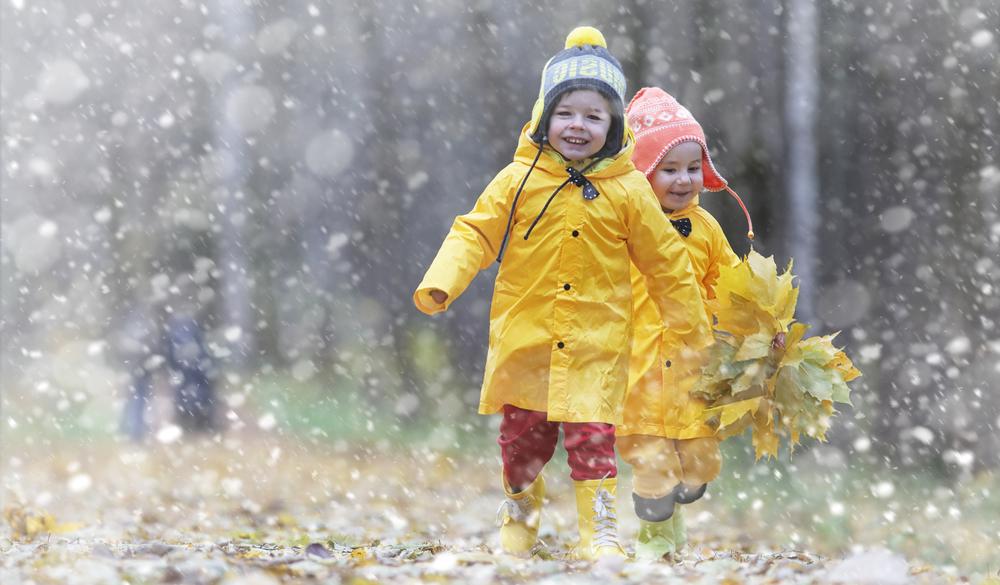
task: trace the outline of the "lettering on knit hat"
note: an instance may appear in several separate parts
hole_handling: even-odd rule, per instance
[[[543,86],[545,95],[555,86],[567,80],[577,80],[584,81],[588,79],[605,83],[619,96],[624,96],[626,85],[623,73],[604,59],[593,55],[582,55],[562,60],[552,65],[547,68]]]

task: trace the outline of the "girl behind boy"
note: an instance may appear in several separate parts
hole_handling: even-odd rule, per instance
[[[576,497],[580,540],[575,555],[587,559],[605,555],[624,556],[618,541],[615,511],[616,474],[613,425],[620,422],[628,377],[632,293],[630,264],[645,276],[663,323],[691,345],[703,344],[710,334],[697,283],[681,239],[662,215],[647,181],[632,165],[633,137],[623,117],[625,81],[620,64],[607,50],[603,36],[596,29],[581,26],[568,35],[565,48],[550,59],[543,70],[541,88],[530,122],[522,129],[513,161],[490,182],[470,212],[457,218],[414,296],[416,307],[430,315],[447,309],[477,274],[496,259],[500,264],[492,299],[489,342],[479,413],[503,413],[498,441],[503,463],[502,484],[506,498],[499,512],[501,545],[506,552],[527,553],[536,545],[545,486],[541,470],[553,455],[561,425]]]
[[[702,422],[703,403],[687,395],[699,372],[700,355],[690,352],[672,331],[663,332],[654,301],[656,293],[646,288],[637,270],[633,270],[633,289],[635,297],[634,335],[630,367],[630,378],[623,423],[617,430],[619,450],[624,460],[633,466],[633,499],[640,526],[636,547],[636,558],[655,559],[675,553],[686,541],[679,505],[692,503],[703,495],[708,483],[717,477],[721,468],[721,456],[713,430]],[[701,127],[688,110],[660,88],[642,88],[631,101],[625,113],[638,142],[631,158],[639,171],[645,174],[672,227],[666,228],[682,236],[704,299],[714,298],[714,288],[721,266],[733,266],[739,262],[714,216],[699,206],[699,193],[703,188],[711,191],[728,190],[744,209],[752,238],[752,225],[743,203],[714,168]],[[672,364],[663,376],[656,364],[669,360]]]

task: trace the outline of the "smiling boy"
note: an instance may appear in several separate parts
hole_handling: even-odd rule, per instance
[[[618,541],[614,499],[617,486],[614,427],[621,419],[628,374],[632,290],[629,267],[634,264],[647,280],[664,325],[694,344],[710,335],[698,288],[682,242],[666,221],[644,176],[632,164],[633,137],[624,120],[625,77],[598,30],[584,26],[570,33],[564,49],[547,62],[531,120],[522,130],[513,161],[493,179],[470,212],[457,218],[413,297],[417,308],[430,315],[446,310],[479,271],[499,261],[490,314],[490,336],[479,410],[480,414],[502,414],[498,439],[503,465],[501,478],[505,497],[499,513],[501,546],[505,552],[526,554],[536,546],[545,487],[542,470],[553,455],[562,429],[577,502],[579,541],[574,556],[585,559],[625,555]]]

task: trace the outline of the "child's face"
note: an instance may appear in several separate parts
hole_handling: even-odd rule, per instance
[[[604,147],[611,124],[610,104],[599,92],[592,90],[576,90],[563,95],[552,112],[547,131],[548,140],[552,147],[568,160],[577,161],[591,157]]]
[[[703,188],[702,147],[697,142],[684,142],[671,149],[663,158],[653,173],[650,177],[650,182],[663,210],[671,212],[685,208],[699,193]]]

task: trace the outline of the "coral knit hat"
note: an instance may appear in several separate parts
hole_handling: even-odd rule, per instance
[[[715,167],[710,156],[703,129],[691,113],[672,96],[660,88],[647,87],[639,90],[629,104],[625,111],[629,124],[635,135],[636,143],[632,158],[637,169],[648,177],[653,173],[664,156],[674,147],[685,142],[696,142],[701,146],[704,188],[709,191],[726,190],[736,199],[744,213],[748,226],[748,238],[754,238],[752,223],[748,211],[737,193],[731,189]]]

